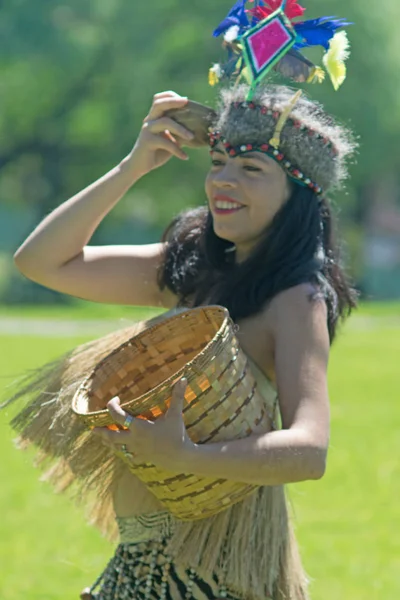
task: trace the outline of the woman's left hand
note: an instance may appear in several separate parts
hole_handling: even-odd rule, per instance
[[[133,417],[128,430],[114,431],[105,428],[96,428],[92,431],[101,437],[104,442],[116,451],[130,454],[129,461],[133,464],[151,463],[168,471],[184,472],[190,453],[197,446],[190,439],[187,433],[183,418],[184,396],[187,385],[187,379],[182,379],[173,387],[171,403],[166,413],[153,422]],[[128,414],[121,408],[119,398],[115,397],[106,405],[115,423],[124,426],[126,419],[131,419]]]

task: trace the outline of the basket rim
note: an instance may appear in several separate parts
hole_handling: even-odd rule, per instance
[[[134,340],[140,340],[141,337],[157,329],[168,320],[170,322],[183,318],[185,314],[197,312],[206,312],[217,309],[225,315],[219,328],[215,333],[213,337],[195,357],[188,362],[171,376],[164,380],[156,386],[135,399],[138,403],[149,396],[155,394],[162,388],[167,386],[180,379],[186,372],[193,368],[218,341],[218,337],[229,321],[230,321],[233,327],[236,327],[226,307],[219,305],[208,305],[206,306],[201,306],[186,310],[170,317],[164,321],[161,321],[152,326],[145,329],[127,340],[114,349],[99,361],[82,382],[74,394],[71,405],[73,412],[80,417],[93,417],[106,414],[108,411],[104,409],[88,412],[82,412],[77,410],[76,406],[78,398],[85,389],[97,370],[116,353],[129,344]],[[129,401],[121,404],[121,408],[127,407],[132,401]],[[188,382],[194,377],[186,376]]]

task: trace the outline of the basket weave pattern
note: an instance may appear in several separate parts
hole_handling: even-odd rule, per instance
[[[113,425],[106,407],[108,400],[118,395],[125,411],[136,417],[154,420],[166,412],[170,403],[172,386],[184,376],[189,380],[185,395],[184,422],[190,437],[194,443],[206,443],[238,439],[250,435],[255,429],[267,431],[271,429],[270,418],[245,354],[240,347],[228,312],[224,307],[213,306],[192,309],[165,320],[139,334],[115,350],[100,362],[78,390],[73,401],[73,410],[89,427]],[[256,486],[219,479],[206,478],[188,474],[172,474],[148,463],[130,466],[131,471],[139,477],[172,514],[184,521],[212,516],[255,491]]]

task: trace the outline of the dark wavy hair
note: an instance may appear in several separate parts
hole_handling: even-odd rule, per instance
[[[343,270],[339,247],[335,239],[333,214],[329,203],[325,198],[316,196],[310,189],[295,184],[290,198],[277,213],[260,241],[246,260],[240,263],[235,263],[232,243],[218,237],[214,232],[212,216],[207,206],[183,211],[168,225],[161,240],[167,242],[165,256],[158,274],[158,283],[162,291],[166,286],[179,297],[179,305],[193,307],[206,304],[218,304],[226,307],[234,321],[259,313],[272,298],[282,291],[302,283],[312,283],[316,288],[316,295],[324,295],[328,311],[328,327],[331,344],[335,337],[338,322],[348,317],[357,304],[357,292],[350,284]]]

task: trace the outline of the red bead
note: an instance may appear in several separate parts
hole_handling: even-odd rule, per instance
[[[235,156],[236,155],[236,151],[233,149],[232,148],[229,152],[229,153],[231,156]]]
[[[296,169],[295,168],[292,172],[293,176],[298,177],[300,173],[300,171]]]
[[[261,145],[261,149],[263,152],[267,152],[269,149],[269,145],[267,144],[263,144]]]
[[[229,148],[229,143],[227,142],[225,142],[224,145],[225,148]]]
[[[263,106],[262,108],[261,106],[261,113],[265,115],[267,112],[267,108]]]
[[[276,111],[272,113],[274,114],[273,115],[274,119],[278,119],[280,115],[280,113]]]
[[[249,108],[251,109],[255,109],[255,104],[252,102],[251,101],[248,105]]]
[[[254,147],[250,144],[246,144],[248,145],[246,147],[248,151],[251,151],[253,148]]]
[[[294,122],[294,126],[296,129],[300,129],[301,125],[301,122],[297,120],[295,121]]]
[[[285,156],[281,153],[277,155],[276,158],[278,161],[282,161],[284,157]]]

